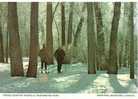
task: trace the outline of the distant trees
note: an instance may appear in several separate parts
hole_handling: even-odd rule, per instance
[[[31,18],[30,27],[30,48],[29,61],[29,65],[27,73],[27,77],[36,77],[37,75],[37,64],[38,50],[38,2],[32,2],[31,5],[31,16],[30,20]]]
[[[95,74],[96,72],[96,45],[95,32],[94,17],[95,19],[94,12],[94,3],[87,3],[87,30],[88,44],[88,74]]]
[[[22,57],[20,43],[20,39],[18,27],[18,23],[17,8],[17,4],[14,2],[9,2],[8,5],[8,28],[9,38],[10,54],[11,71],[11,76],[24,76],[23,66],[22,61]]]
[[[111,33],[110,38],[110,43],[109,58],[109,66],[111,67],[108,67],[108,73],[111,74],[117,74],[118,73],[118,69],[117,56],[117,36],[119,23],[120,15],[121,9],[120,11],[121,5],[121,3],[119,2],[115,2],[114,5],[114,13],[112,21]]]

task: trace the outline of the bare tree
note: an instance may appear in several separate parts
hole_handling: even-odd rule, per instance
[[[129,22],[129,26],[130,40],[130,78],[133,79],[134,79],[134,55],[135,57],[134,52],[134,18],[133,20],[134,12],[134,5],[131,1],[130,5],[130,9],[129,13],[130,12],[129,16],[129,20],[128,24]]]
[[[96,72],[96,67],[95,69],[96,65],[95,61],[96,59],[96,43],[95,34],[95,30],[94,17],[95,19],[94,12],[94,3],[87,3],[87,30],[88,44],[88,74],[95,74]]]
[[[31,22],[30,27],[30,50],[29,61],[29,65],[27,73],[27,77],[36,77],[37,75],[37,63],[38,49],[38,2],[32,2],[31,5],[31,20],[30,24]]]
[[[8,5],[8,28],[9,38],[10,54],[11,71],[11,76],[24,76],[23,66],[22,61],[22,57],[20,44],[20,40],[18,27],[18,23],[17,8],[17,4],[14,2],[9,2]]]
[[[120,15],[121,9],[120,11],[121,5],[121,3],[119,2],[115,2],[114,5],[114,13],[112,21],[111,33],[110,38],[110,44],[109,59],[109,66],[111,67],[108,67],[108,73],[111,74],[117,74],[118,70],[117,57],[117,36],[119,23]]]
[[[61,24],[62,32],[61,30],[62,36],[62,46],[64,46],[66,42],[65,41],[65,6],[63,2],[61,4]]]
[[[103,69],[99,66],[105,64],[105,42],[104,38],[103,23],[102,16],[100,3],[96,2],[94,3],[95,9],[96,22],[97,36],[97,60],[96,58],[97,62],[97,69]]]
[[[4,63],[4,56],[3,43],[3,37],[2,33],[1,22],[0,23],[0,63]]]
[[[68,44],[71,44],[72,42],[72,34],[73,30],[72,32],[73,20],[73,9],[74,3],[70,3],[70,8],[69,17],[68,30],[68,41],[67,39]]]
[[[49,51],[49,56],[50,54],[49,58],[50,58],[48,63],[52,64],[53,62],[53,39],[52,26],[52,17],[53,19],[52,15],[53,17],[52,12],[52,2],[47,2],[47,16],[46,29],[46,46]]]

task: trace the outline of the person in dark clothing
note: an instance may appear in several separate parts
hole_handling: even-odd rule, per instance
[[[57,64],[57,69],[58,73],[61,73],[62,66],[64,59],[65,55],[65,51],[61,48],[58,48],[55,52],[54,57],[55,55],[56,60],[58,65]]]
[[[43,69],[45,69],[45,73],[48,73],[47,69],[48,61],[48,52],[45,46],[45,44],[43,44],[43,48],[41,50],[40,48],[39,54],[41,61],[41,73],[43,73]]]

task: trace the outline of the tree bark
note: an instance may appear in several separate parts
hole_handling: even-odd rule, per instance
[[[134,52],[134,18],[133,20],[134,12],[134,5],[131,1],[130,5],[130,9],[129,20],[128,24],[129,22],[129,26],[128,29],[129,27],[130,39],[130,78],[133,79],[134,79],[134,55],[135,57]]]
[[[9,38],[10,54],[11,71],[11,76],[24,76],[23,66],[22,61],[22,57],[20,44],[20,40],[18,27],[18,23],[17,8],[17,4],[14,2],[9,2],[8,5],[8,28]]]
[[[97,36],[97,60],[96,58],[97,62],[97,69],[103,69],[99,66],[105,64],[105,42],[104,35],[103,26],[102,15],[100,5],[101,4],[97,2],[93,5],[95,5],[95,10],[96,22]]]
[[[37,75],[37,63],[38,49],[38,2],[32,2],[31,5],[31,16],[30,20],[31,18],[30,27],[30,50],[29,61],[29,65],[27,73],[27,77],[36,77]]]
[[[118,72],[117,56],[117,35],[119,23],[120,15],[120,11],[121,13],[120,9],[121,7],[121,3],[119,2],[115,2],[114,7],[114,13],[113,17],[111,31],[110,40],[110,44],[109,59],[109,65],[110,67],[108,69],[108,73],[111,74],[117,74]]]
[[[128,66],[130,63],[129,58],[130,46],[129,42],[130,42],[129,36],[130,38],[128,31],[128,26],[129,28],[128,22],[129,18],[128,20],[129,11],[128,11],[130,7],[129,8],[129,3],[126,3],[125,1],[124,6],[124,18],[123,16],[124,22],[123,21],[124,28],[123,26],[124,30],[123,32],[125,33],[124,47],[124,51],[123,64],[124,67],[128,67]]]
[[[53,39],[52,26],[52,2],[47,2],[47,16],[46,29],[46,46],[49,51],[49,56],[50,54],[49,58],[50,58],[48,63],[53,64]]]
[[[3,43],[3,37],[2,32],[1,21],[0,23],[0,63],[4,63],[4,56]]]
[[[96,44],[95,40],[96,42],[95,35],[95,31],[94,16],[95,18],[94,13],[94,3],[87,3],[87,31],[88,35],[87,33],[88,41],[88,74],[96,74],[96,67],[95,69],[96,65],[95,63],[96,55]]]
[[[79,46],[77,44],[79,40],[79,35],[80,37],[82,27],[83,25],[84,19],[84,15],[81,15],[79,22],[77,26],[77,28],[75,32],[73,44],[74,48],[75,47]],[[86,7],[85,4],[84,4],[82,8],[82,14],[84,12]]]
[[[61,30],[62,36],[62,46],[65,46],[66,41],[65,40],[65,7],[63,1],[61,4],[61,24],[62,32]]]
[[[75,33],[73,45],[75,46],[73,47],[77,47],[79,45],[77,45],[81,31],[83,25],[84,19],[84,17],[81,17],[78,25]]]
[[[70,3],[70,10],[69,17],[68,30],[68,42],[67,40],[68,44],[70,44],[72,43],[72,32],[73,20],[73,9],[74,3]]]
[[[5,56],[6,58],[5,62],[8,63],[9,51],[9,33],[7,31],[6,36],[6,47]]]

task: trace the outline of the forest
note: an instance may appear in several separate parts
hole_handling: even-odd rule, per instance
[[[28,2],[24,3],[14,2],[0,2],[0,81],[0,92],[41,92],[70,93],[74,92],[85,93],[107,93],[109,92],[126,93],[130,92],[135,93],[138,85],[137,79],[138,53],[138,3],[134,2],[65,2]]]

